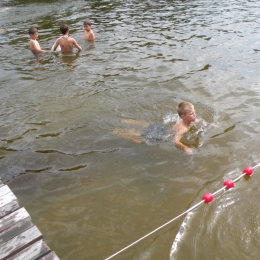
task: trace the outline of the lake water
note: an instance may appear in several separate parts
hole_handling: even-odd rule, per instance
[[[247,165],[256,166],[260,161],[259,139],[260,121],[260,35],[260,14],[258,1],[211,1],[207,0],[179,1],[156,0],[144,1],[128,0],[102,1],[2,0],[0,4],[0,79],[1,102],[0,145],[1,178],[13,190],[21,206],[25,207],[42,233],[47,244],[64,260],[88,260],[105,259],[198,203],[206,192],[214,192],[222,187],[225,179],[238,177]],[[118,255],[114,259],[156,260],[161,259],[192,260],[221,259],[259,259],[260,217],[258,207],[260,170],[256,169],[253,177],[240,179],[233,189],[219,193],[212,203],[201,205],[186,217],[182,217]],[[116,129],[134,130],[136,126],[123,122],[128,119],[172,126],[178,118],[175,109],[176,105],[183,100],[193,102],[198,116],[220,127],[209,126],[198,130],[188,136],[193,155],[188,156],[172,142],[172,135],[161,141],[147,140],[139,144],[112,132]],[[39,32],[38,41],[43,49],[49,49],[60,35],[59,26],[66,22],[70,27],[70,36],[75,38],[84,50],[72,57],[64,57],[57,53],[46,53],[37,59],[31,53],[28,46],[28,28],[35,25]],[[96,40],[94,44],[85,43],[83,36],[83,22],[86,18],[92,21]]]

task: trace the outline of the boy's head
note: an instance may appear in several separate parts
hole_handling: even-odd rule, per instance
[[[195,121],[196,117],[196,116],[193,104],[192,104],[189,102],[181,102],[176,108],[177,112],[180,117],[180,118],[185,119],[186,119],[186,116],[189,121]]]
[[[30,27],[29,30],[29,35],[31,36],[37,33],[38,35],[38,30],[34,27]]]
[[[92,30],[91,29],[91,22],[87,20],[83,22],[84,29],[88,31]]]
[[[83,24],[84,26],[87,25],[91,26],[91,22],[88,20],[84,21]]]
[[[64,24],[60,26],[60,30],[63,35],[65,35],[69,30],[69,26],[66,24]]]

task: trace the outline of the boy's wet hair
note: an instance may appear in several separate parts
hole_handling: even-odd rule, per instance
[[[60,26],[60,30],[63,35],[66,34],[69,29],[69,26],[66,24],[64,24]]]
[[[87,20],[83,22],[83,25],[87,25],[91,26],[91,22],[88,20]]]
[[[189,103],[191,102],[185,102],[186,101],[179,103],[179,104],[176,108],[178,114],[181,118],[181,115],[185,115],[187,111],[187,110],[192,109],[194,108],[193,104]]]
[[[32,35],[36,33],[37,32],[39,31],[34,27],[30,27],[29,30],[29,35]]]

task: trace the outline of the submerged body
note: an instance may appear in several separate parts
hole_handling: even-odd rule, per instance
[[[80,52],[82,49],[73,38],[72,38],[67,35],[65,35],[63,36],[57,40],[53,48],[53,49],[55,52],[59,45],[60,51],[64,54],[71,54],[73,51],[73,46],[75,46]]]
[[[30,27],[29,31],[30,39],[29,44],[30,50],[35,54],[37,54],[42,53],[47,51],[41,49],[39,42],[37,41],[38,37],[38,30],[34,27]]]
[[[33,53],[39,53],[44,52],[41,48],[39,42],[35,39],[30,39],[29,45],[30,49]]]
[[[141,127],[141,130],[129,129],[116,129],[112,132],[125,138],[131,139],[137,143],[147,140],[155,141],[162,140],[166,140],[173,137],[174,143],[181,148],[188,154],[193,154],[192,149],[188,146],[192,146],[199,147],[199,133],[204,130],[208,123],[201,119],[197,118],[194,107],[191,103],[187,102],[181,102],[177,107],[177,111],[181,120],[177,123],[170,129],[167,129],[167,125],[163,124],[150,124],[146,122],[133,120],[123,120],[123,122],[139,127]],[[198,123],[201,122],[202,124]],[[190,133],[187,135],[185,134]]]
[[[73,53],[73,49],[74,45],[80,52],[82,50],[81,46],[79,46],[75,39],[71,37],[69,37],[69,27],[66,24],[62,25],[61,25],[60,29],[63,35],[63,36],[58,39],[54,45],[53,50],[55,52],[59,45],[61,50],[62,54],[69,54]]]
[[[84,21],[83,25],[84,27],[84,39],[89,42],[94,42],[95,40],[95,35],[91,28],[91,24],[90,21],[86,20],[88,21]]]
[[[125,123],[137,126],[137,127],[141,127],[140,131],[132,129],[114,129],[113,133],[122,136],[123,138],[132,139],[135,143],[140,143],[146,140],[155,141],[163,140],[167,139],[169,132],[169,131],[166,126],[167,125],[161,124],[154,124],[156,123],[150,124],[149,123],[142,121],[133,120],[129,119],[131,120],[123,120]]]
[[[187,102],[181,102],[177,107],[177,111],[179,115],[182,120],[177,124],[174,127],[175,134],[174,138],[174,142],[180,147],[188,154],[193,154],[192,149],[181,142],[182,137],[185,133],[189,131],[189,130],[194,124],[194,122],[198,122],[199,120],[197,119],[194,107],[191,103]]]

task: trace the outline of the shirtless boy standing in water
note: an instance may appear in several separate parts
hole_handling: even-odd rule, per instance
[[[71,54],[73,51],[73,46],[74,46],[80,51],[82,50],[81,46],[79,46],[75,39],[70,37],[69,36],[69,28],[67,24],[64,24],[60,26],[60,30],[63,35],[63,36],[58,39],[55,44],[53,48],[54,51],[56,51],[57,47],[60,45],[61,50],[62,54]]]
[[[34,54],[46,52],[46,51],[41,49],[39,42],[37,41],[38,37],[38,30],[34,27],[30,27],[29,30],[30,40],[29,45],[31,50]]]
[[[86,41],[93,42],[95,41],[95,37],[94,33],[91,28],[91,23],[88,21],[84,21],[83,25],[84,27],[84,38]]]

